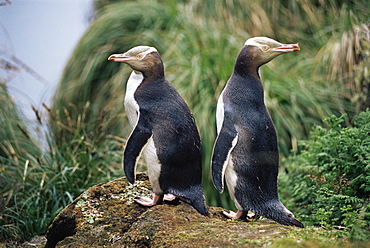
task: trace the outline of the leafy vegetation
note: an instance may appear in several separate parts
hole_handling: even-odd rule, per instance
[[[0,239],[24,239],[44,232],[56,214],[89,186],[123,176],[120,164],[124,143],[131,129],[128,123],[123,106],[125,83],[129,74],[128,66],[106,61],[110,54],[125,51],[136,45],[151,45],[158,49],[165,64],[166,76],[184,98],[194,115],[201,134],[203,146],[203,183],[208,205],[235,208],[227,193],[220,195],[213,187],[209,173],[210,160],[215,134],[215,111],[217,99],[233,69],[235,58],[247,38],[254,36],[267,36],[285,43],[299,43],[302,51],[279,57],[263,67],[261,72],[264,86],[266,103],[277,129],[282,157],[287,156],[300,144],[299,153],[283,162],[280,187],[283,202],[307,225],[340,226],[353,233],[351,237],[363,239],[362,233],[369,226],[368,177],[368,150],[364,142],[357,151],[359,141],[365,142],[366,135],[361,131],[367,127],[362,113],[352,129],[346,126],[351,124],[352,117],[369,107],[369,66],[370,48],[369,27],[370,11],[366,0],[342,1],[253,1],[242,0],[222,1],[179,0],[147,1],[95,0],[95,10],[90,27],[78,44],[65,69],[51,107],[34,111],[38,118],[39,131],[32,135],[24,118],[15,109],[14,104],[6,94],[5,79],[1,78],[1,120],[0,163],[1,196]],[[318,126],[310,135],[318,142],[296,143],[308,138],[312,126],[319,125],[325,116],[339,115],[348,114],[338,119],[327,118],[329,130]],[[344,148],[338,156],[331,152]],[[138,170],[146,170],[141,162]],[[0,65],[2,72],[10,69]],[[360,133],[364,136],[351,140]],[[342,142],[353,142],[351,147]],[[360,174],[366,169],[367,174]]]
[[[353,239],[370,239],[370,122],[370,111],[368,110],[355,118],[353,127],[343,127],[344,115],[340,117],[332,116],[324,120],[329,127],[325,128],[321,126],[314,127],[308,140],[300,142],[300,150],[297,154],[286,159],[284,165],[288,173],[281,175],[280,185],[283,193],[290,195],[291,200],[289,203],[290,207],[295,209],[295,213],[302,217],[308,225],[318,225],[328,228],[338,227],[339,228],[352,229],[350,233]]]

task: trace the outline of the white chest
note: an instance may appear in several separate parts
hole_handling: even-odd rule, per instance
[[[126,89],[126,93],[124,103],[127,116],[131,125],[131,126],[135,127],[138,119],[139,111],[139,106],[134,97],[134,94],[138,87],[141,83],[143,79],[143,75],[139,72],[137,72],[133,71],[130,76],[127,83]]]

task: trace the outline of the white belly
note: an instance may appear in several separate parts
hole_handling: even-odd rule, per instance
[[[163,192],[159,184],[159,178],[161,170],[161,165],[157,155],[156,149],[154,143],[152,136],[148,141],[143,150],[143,154],[147,167],[149,180],[153,189],[153,192],[157,194],[161,194]]]
[[[235,194],[235,189],[237,181],[237,176],[235,171],[234,168],[232,160],[232,156],[229,157],[229,158],[227,167],[225,173],[225,179],[228,189],[231,199],[234,201],[235,205],[238,210],[242,210],[242,208],[241,206],[236,199]]]
[[[230,196],[234,202],[236,207],[238,210],[242,210],[241,206],[237,201],[235,195],[235,190],[237,182],[237,175],[234,169],[234,165],[232,161],[232,151],[236,144],[238,139],[238,135],[237,135],[232,142],[232,146],[225,162],[227,164],[223,166],[224,171],[225,179],[229,192]]]
[[[124,102],[126,113],[129,121],[132,127],[135,127],[138,119],[139,111],[139,106],[135,99],[134,98],[134,94],[136,90],[143,80],[143,75],[139,72],[133,71],[130,76],[127,82],[125,99]]]

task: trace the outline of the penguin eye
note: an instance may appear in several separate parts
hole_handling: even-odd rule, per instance
[[[143,58],[143,54],[139,53],[141,54],[137,54],[136,56],[138,59],[142,59]]]
[[[262,51],[267,51],[271,48],[269,46],[265,45],[264,45],[261,47]]]

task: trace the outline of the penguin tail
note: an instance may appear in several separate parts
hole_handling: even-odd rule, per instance
[[[298,220],[294,218],[288,218],[290,219],[276,220],[276,221],[281,224],[283,225],[290,226],[294,226],[302,228],[305,228],[304,224],[302,223]]]
[[[205,201],[203,197],[201,200],[199,199],[193,200],[195,199],[190,199],[186,197],[176,196],[178,197],[183,201],[191,205],[201,214],[205,216],[208,216],[208,210],[205,204]]]
[[[199,213],[205,216],[208,216],[208,211],[205,205],[204,201],[192,201],[191,204]]]
[[[281,224],[289,226],[296,226],[304,229],[304,225],[300,221],[295,218],[294,214],[290,211],[277,199],[274,200],[269,202],[269,203],[261,205],[252,210],[252,212],[256,212],[256,213],[265,217],[273,220]]]
[[[295,226],[302,228],[304,228],[305,227],[303,223],[302,223],[298,220],[296,219],[294,219],[290,221],[290,225]]]
[[[208,216],[208,212],[207,208],[205,204],[205,199],[203,194],[203,190],[201,184],[197,184],[189,188],[190,189],[180,191],[176,189],[172,188],[168,189],[168,191],[167,192],[172,194],[176,196],[180,199],[188,204],[192,205],[199,213],[205,216]]]

